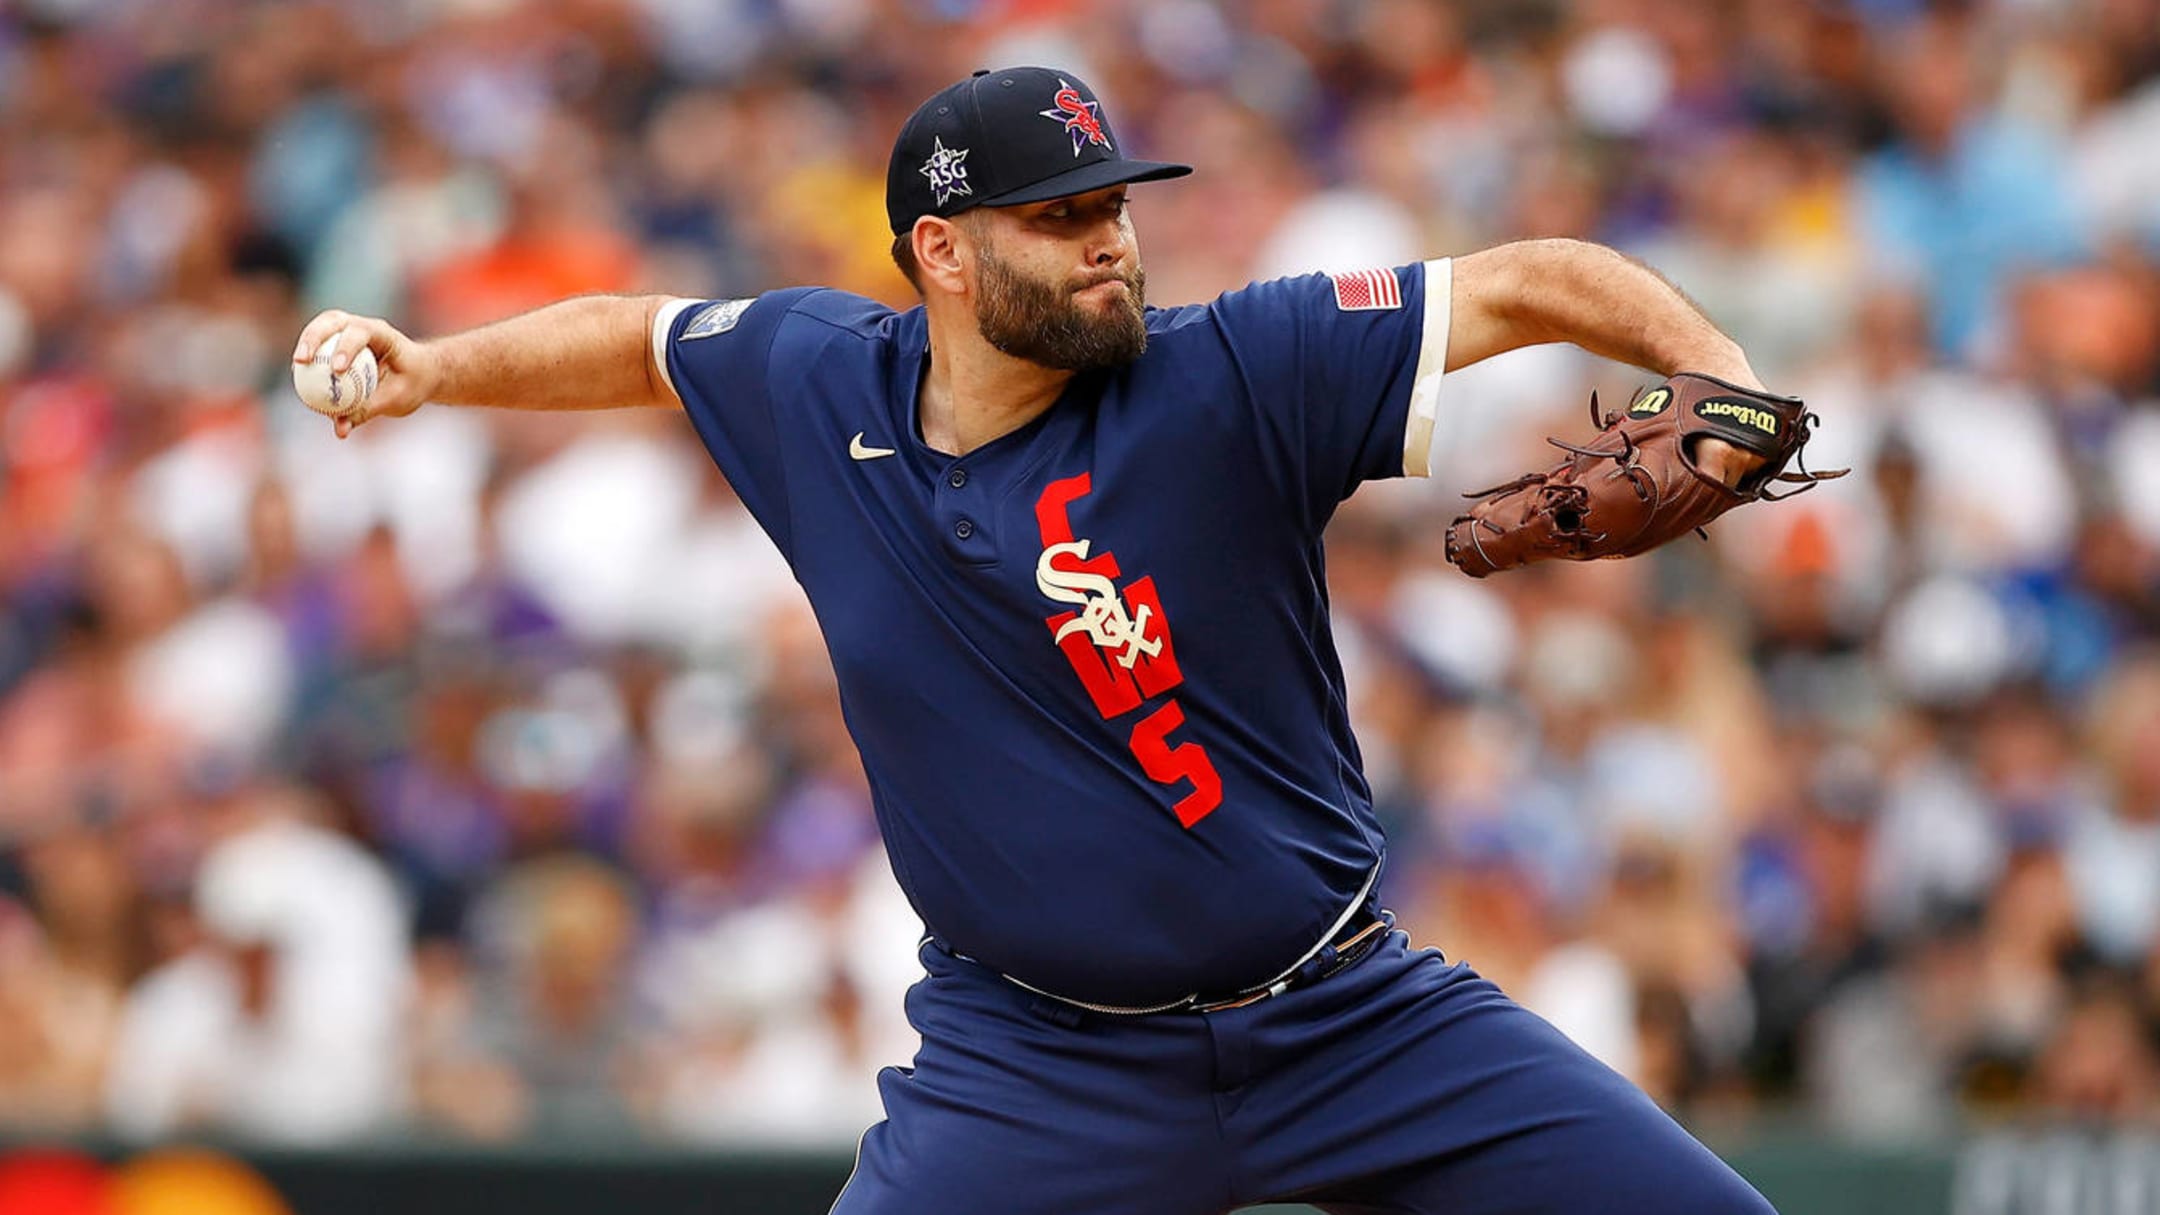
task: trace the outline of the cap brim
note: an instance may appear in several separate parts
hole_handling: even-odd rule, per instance
[[[1172,163],[1124,159],[1112,159],[1086,164],[1020,188],[981,200],[977,206],[1010,206],[1072,196],[1127,183],[1162,180],[1186,176],[1193,172],[1190,166]]]

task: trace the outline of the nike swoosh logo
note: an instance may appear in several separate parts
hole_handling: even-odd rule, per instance
[[[849,453],[854,460],[863,461],[889,456],[896,454],[895,449],[866,446],[864,442],[864,432],[857,432],[850,441]]]

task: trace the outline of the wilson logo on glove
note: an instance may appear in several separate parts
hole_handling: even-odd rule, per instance
[[[1479,500],[1448,526],[1445,557],[1473,578],[1547,559],[1585,560],[1638,555],[1709,522],[1735,506],[1760,499],[1784,497],[1850,471],[1783,471],[1799,455],[1816,420],[1799,399],[1752,391],[1701,374],[1684,373],[1636,397],[1625,414],[1601,413],[1594,392],[1589,407],[1600,434],[1584,445],[1549,439],[1569,455],[1557,466],[1469,496]],[[1762,458],[1762,464],[1731,487],[1696,464],[1693,440],[1713,437]],[[1784,495],[1767,492],[1772,481],[1800,485]]]
[[[1778,433],[1778,421],[1776,415],[1765,409],[1728,400],[1714,399],[1701,402],[1696,407],[1697,415],[1706,419],[1723,417],[1766,434],[1774,436]]]

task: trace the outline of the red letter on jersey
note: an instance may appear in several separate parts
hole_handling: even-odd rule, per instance
[[[1170,690],[1183,681],[1175,656],[1171,630],[1151,575],[1137,580],[1123,588],[1123,596],[1132,614],[1137,618],[1145,608],[1150,618],[1150,639],[1160,642],[1160,653],[1151,656],[1144,653],[1137,659],[1133,671],[1143,698],[1152,698]]]
[[[1085,631],[1074,631],[1056,642],[1102,717],[1107,720],[1139,708],[1144,698],[1135,683],[1133,674],[1114,662],[1108,660]],[[1069,611],[1050,618],[1047,622],[1054,638],[1065,625],[1077,618],[1077,614]]]
[[[1075,539],[1069,519],[1069,504],[1091,492],[1091,474],[1084,472],[1075,476],[1052,482],[1046,486],[1036,505],[1039,532],[1044,548],[1070,543]],[[1072,569],[1115,579],[1121,571],[1108,549],[1096,553],[1085,561],[1071,563]]]
[[[1185,719],[1181,706],[1174,699],[1137,723],[1129,745],[1146,775],[1157,783],[1168,784],[1190,779],[1195,789],[1172,806],[1182,826],[1189,829],[1220,805],[1222,798],[1222,780],[1202,747],[1194,742],[1170,747],[1166,735],[1181,726]]]

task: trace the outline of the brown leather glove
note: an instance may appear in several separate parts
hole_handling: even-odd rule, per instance
[[[1445,543],[1446,558],[1474,578],[1546,559],[1584,560],[1632,556],[1648,551],[1747,502],[1792,496],[1767,492],[1774,482],[1800,484],[1801,490],[1850,471],[1783,471],[1799,455],[1817,419],[1799,399],[1746,389],[1706,375],[1682,372],[1663,384],[1637,394],[1624,414],[1601,414],[1595,392],[1590,399],[1591,417],[1601,432],[1585,446],[1548,439],[1569,454],[1559,465],[1495,488],[1466,495],[1479,501],[1449,525]],[[1731,487],[1698,465],[1695,446],[1711,437],[1760,457],[1763,461]]]

